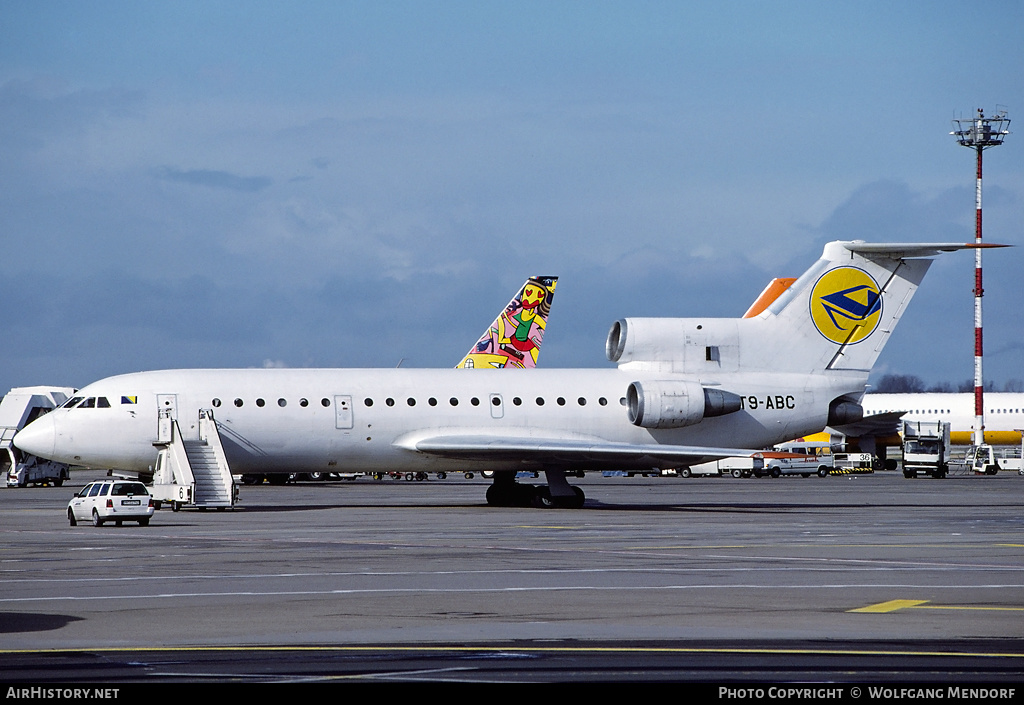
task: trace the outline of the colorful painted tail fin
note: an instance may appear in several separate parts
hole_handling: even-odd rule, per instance
[[[536,276],[528,279],[518,293],[492,323],[487,330],[455,368],[531,368],[535,367],[551,307],[558,277]]]

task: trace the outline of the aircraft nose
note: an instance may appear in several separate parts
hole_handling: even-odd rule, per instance
[[[46,458],[51,458],[54,452],[55,440],[55,424],[53,419],[48,416],[44,416],[37,419],[16,433],[13,442],[16,447],[26,453]]]

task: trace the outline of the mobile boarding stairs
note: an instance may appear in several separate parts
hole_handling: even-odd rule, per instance
[[[177,511],[183,506],[193,506],[203,509],[233,507],[238,497],[238,489],[233,479],[223,448],[216,421],[211,409],[200,409],[197,439],[184,439],[177,421],[168,410],[161,410],[158,420],[158,437],[154,445],[158,450],[152,488],[152,496],[158,507],[164,502],[170,503],[173,510]]]

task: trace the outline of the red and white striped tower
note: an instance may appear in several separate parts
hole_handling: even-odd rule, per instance
[[[1005,110],[998,112],[995,117],[986,118],[982,109],[978,109],[976,117],[969,119],[953,119],[955,129],[952,133],[961,145],[975,149],[976,153],[976,191],[974,316],[975,328],[974,377],[975,419],[972,443],[976,446],[984,444],[983,359],[982,308],[983,285],[982,280],[982,154],[985,149],[1002,144],[1008,130],[1009,121]]]

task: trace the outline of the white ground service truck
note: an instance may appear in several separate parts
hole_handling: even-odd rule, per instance
[[[754,457],[730,457],[691,466],[680,468],[673,472],[680,478],[686,478],[702,476],[731,476],[735,478],[749,477],[756,471],[764,467],[764,458]],[[663,471],[664,474],[669,471]]]
[[[50,484],[60,487],[69,477],[69,466],[24,453],[13,446],[13,439],[18,431],[35,419],[67,401],[76,391],[72,388],[34,387],[12,388],[0,401],[0,471],[5,476],[7,487],[24,487],[29,485]]]
[[[950,459],[950,423],[938,421],[903,421],[902,435],[903,473],[906,478],[914,478],[921,474],[941,479],[948,474]]]

